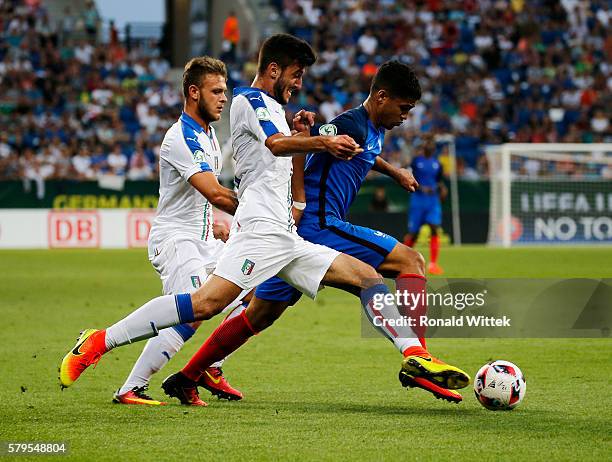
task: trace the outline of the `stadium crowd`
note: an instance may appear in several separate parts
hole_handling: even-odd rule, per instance
[[[424,97],[405,124],[389,133],[383,154],[394,165],[405,166],[419,146],[418,133],[454,134],[460,177],[477,178],[487,174],[484,146],[506,142],[606,142],[611,140],[612,48],[609,1],[601,0],[443,0],[284,0],[275,2],[290,32],[311,42],[320,55],[304,82],[304,90],[291,102],[290,109],[306,108],[318,112],[321,123],[362,102],[377,66],[387,59],[397,58],[414,65],[422,83]],[[166,81],[169,64],[147,49],[121,42],[112,24],[108,43],[97,42],[99,21],[93,1],[79,17],[66,10],[61,20],[53,25],[40,1],[0,1],[0,164],[0,178],[50,178],[93,179],[106,172],[134,179],[154,178],[157,165],[155,152],[167,128],[174,122],[182,106],[181,94]],[[256,69],[256,57],[232,48],[229,85],[250,84]],[[448,164],[446,148],[440,144],[440,162]]]
[[[398,164],[407,165],[415,137],[420,131],[454,134],[462,176],[475,177],[486,172],[483,151],[485,145],[506,142],[599,142],[611,140],[610,121],[612,97],[612,35],[610,27],[610,1],[550,0],[405,0],[401,1],[347,0],[284,0],[281,9],[291,32],[314,44],[321,57],[311,71],[301,103],[320,108],[321,115],[327,120],[346,108],[361,102],[367,93],[369,81],[379,64],[390,58],[398,58],[415,66],[424,90],[422,104],[413,110],[410,120],[390,135],[385,146],[387,158]]]
[[[182,107],[180,91],[166,81],[169,64],[147,48],[126,40],[121,43],[117,29],[111,24],[108,43],[99,43],[100,21],[93,2],[89,2],[85,11],[77,15],[67,7],[59,22],[53,23],[42,3],[37,1],[0,1],[0,123],[3,128],[0,134],[0,179],[22,178],[39,182],[45,179],[93,180],[104,174],[114,174],[134,180],[155,178],[157,163],[155,152],[169,126],[174,122]]]

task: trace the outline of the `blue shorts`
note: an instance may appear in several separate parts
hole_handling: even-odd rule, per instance
[[[417,234],[422,225],[429,224],[439,226],[442,224],[442,216],[441,205],[438,195],[432,195],[428,196],[424,195],[418,195],[414,194],[411,199],[410,208],[408,216],[408,232],[411,234]]]
[[[300,224],[298,228],[298,234],[308,241],[326,246],[354,257],[376,268],[380,266],[387,256],[398,243],[397,239],[384,233],[364,227],[358,226],[328,216],[326,228],[321,229],[318,223],[308,221]],[[298,301],[302,293],[278,277],[273,277],[257,287],[255,295],[262,300],[285,301],[294,304]]]

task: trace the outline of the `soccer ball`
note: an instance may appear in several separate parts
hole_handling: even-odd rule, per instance
[[[510,362],[501,360],[497,360],[489,363],[481,367],[477,373],[474,382],[474,388],[476,399],[486,408],[490,410],[511,410],[518,406],[524,398],[526,391],[526,382],[522,372],[516,365]]]

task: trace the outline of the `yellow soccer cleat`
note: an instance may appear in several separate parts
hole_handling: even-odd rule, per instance
[[[106,334],[106,330],[87,329],[81,333],[75,346],[67,353],[63,359],[59,369],[59,373],[60,387],[67,388],[75,382],[86,368],[93,364],[97,364],[101,357],[106,351],[105,338]]]
[[[469,385],[470,379],[467,373],[457,367],[447,364],[440,360],[432,356],[423,348],[419,346],[415,346],[407,349],[404,353],[405,358],[402,362],[402,370],[408,375],[414,377],[422,377],[446,389],[460,389]]]

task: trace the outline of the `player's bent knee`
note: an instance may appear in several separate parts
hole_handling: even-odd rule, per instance
[[[252,327],[257,333],[269,327],[278,319],[289,305],[287,302],[268,301],[257,298],[255,298],[245,313]]]
[[[426,261],[423,255],[419,252],[414,250],[415,249],[408,248],[408,249],[412,255],[412,259],[418,270],[419,274],[425,275]]]
[[[400,271],[402,273],[414,273],[424,275],[425,273],[426,261],[424,257],[421,253],[405,245],[401,244],[400,263],[401,266]]]

